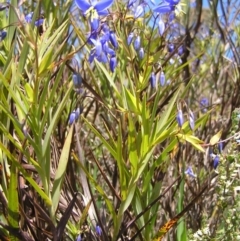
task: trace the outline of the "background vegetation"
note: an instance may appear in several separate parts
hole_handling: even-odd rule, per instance
[[[239,160],[240,84],[240,68],[239,42],[240,36],[239,19],[240,1],[210,0],[208,8],[204,8],[202,0],[166,1],[164,6],[173,4],[172,11],[165,12],[151,1],[108,1],[107,14],[101,15],[94,2],[85,12],[73,1],[23,1],[11,0],[9,4],[0,0],[0,178],[0,240],[146,240],[240,240]]]

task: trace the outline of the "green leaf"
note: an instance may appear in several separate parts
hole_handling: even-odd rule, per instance
[[[205,151],[201,144],[205,143],[198,138],[194,136],[187,134],[183,134],[179,133],[178,135],[177,133],[177,137],[178,137],[180,141],[186,141],[190,143],[198,150],[202,152],[206,152]]]
[[[210,141],[210,145],[212,145],[212,146],[218,143],[221,138],[222,132],[224,130],[221,129],[218,133],[211,137]]]
[[[52,193],[52,215],[56,212],[58,205],[60,197],[62,183],[64,179],[64,176],[69,158],[70,149],[72,141],[73,131],[73,129],[74,125],[72,125],[69,130],[69,132],[66,139],[63,147],[58,165],[55,176],[53,184]]]

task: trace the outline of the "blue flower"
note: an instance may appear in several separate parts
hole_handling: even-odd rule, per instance
[[[140,17],[143,13],[144,11],[143,4],[140,4],[136,9],[134,14],[134,18],[136,19]]]
[[[116,56],[112,56],[110,59],[109,65],[110,67],[111,72],[115,72],[114,71],[117,65],[117,61]]]
[[[134,35],[134,33],[132,32],[128,35],[127,39],[127,43],[129,46],[132,42]]]
[[[128,8],[132,7],[133,5],[137,0],[129,0],[127,7]]]
[[[142,59],[144,58],[144,49],[141,47],[139,51],[139,58]]]
[[[93,9],[97,11],[98,15],[103,15],[103,16],[108,14],[109,13],[105,10],[108,9],[113,4],[113,0],[102,0],[98,2],[94,0],[92,6],[88,1],[84,0],[75,0],[75,2],[79,9],[86,15],[87,15],[89,11],[93,10]]]
[[[150,80],[151,87],[154,88],[156,87],[156,77],[154,73],[152,72],[149,80]]]
[[[169,14],[168,21],[170,24],[175,18],[175,12],[172,12]]]
[[[169,13],[175,10],[175,5],[172,5],[166,2],[164,2],[162,3],[153,9],[153,11],[159,13],[163,14],[165,13]]]
[[[80,110],[80,108],[76,108],[78,109],[72,111],[69,117],[69,124],[72,125],[76,120],[77,122],[77,120],[79,117],[81,113]]]
[[[220,159],[219,156],[216,155],[213,161],[213,166],[215,170],[219,164]]]
[[[109,38],[110,36],[110,41],[113,46],[115,49],[118,48],[118,44],[115,33],[112,31],[111,30],[110,34]]]
[[[218,145],[219,154],[220,153],[222,153],[223,147],[223,142],[219,142]]]
[[[134,48],[136,51],[140,49],[140,44],[141,46],[140,40],[140,36],[137,36],[137,37],[134,42]]]
[[[181,56],[184,52],[184,47],[181,45],[178,49],[178,55]]]
[[[193,171],[190,165],[185,172],[185,174],[190,176],[194,178],[196,178],[196,176]]]
[[[102,43],[98,40],[100,39],[94,40],[96,39],[91,39],[91,41],[95,46],[95,56],[97,57],[101,55],[102,51]]]
[[[200,101],[201,112],[205,113],[207,110],[206,106],[207,108],[209,106],[209,102],[207,98],[205,97],[203,97]]]
[[[173,12],[175,10],[175,6],[181,1],[179,0],[166,0],[164,1],[159,5],[153,9],[154,12],[161,13],[161,14]]]
[[[181,109],[179,110],[178,111],[176,118],[177,122],[179,127],[181,128],[184,122],[183,114]]]
[[[171,53],[173,52],[175,47],[173,43],[169,43],[171,44],[168,44],[168,52]]]
[[[76,241],[81,241],[82,239],[81,235],[80,233],[77,237]]]
[[[25,16],[25,20],[27,23],[31,23],[33,15],[33,12],[30,13]]]
[[[113,4],[113,0],[102,0],[98,2],[97,1],[93,1],[93,2],[91,5],[88,1],[84,0],[75,0],[75,2],[78,7],[83,13],[85,15],[90,18],[90,23],[92,31],[96,31],[98,29],[99,25],[99,16],[104,16],[108,14],[108,13],[107,9]]]
[[[103,235],[102,234],[102,230],[100,226],[98,224],[96,227],[96,234],[99,236]]]
[[[5,31],[0,31],[0,41],[4,40],[7,35],[7,32]]]
[[[31,23],[32,21],[33,16],[33,12],[31,12],[25,16],[25,20],[27,23]],[[35,21],[35,26],[39,27],[40,26],[43,24],[44,20],[45,19],[39,19]]]
[[[74,86],[76,88],[80,88],[80,87],[82,83],[82,78],[80,74],[78,73],[74,73],[72,77]]]
[[[165,84],[165,75],[163,71],[160,73],[160,80],[159,81],[161,86],[164,86]]]

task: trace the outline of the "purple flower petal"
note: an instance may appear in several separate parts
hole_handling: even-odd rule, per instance
[[[159,13],[163,13],[161,14],[165,13],[168,13],[174,10],[175,8],[174,6],[167,3],[164,3],[154,8],[153,11]]]
[[[135,19],[140,17],[144,11],[143,6],[142,4],[140,5],[136,8],[135,14],[134,12],[134,17]]]
[[[102,230],[100,226],[98,224],[96,227],[96,234],[100,236],[102,235]]]
[[[82,241],[81,235],[80,233],[77,237],[76,241]]]
[[[181,56],[184,52],[184,47],[181,45],[178,49],[178,55]]]
[[[110,7],[113,3],[113,0],[102,0],[98,2],[94,5],[94,7],[98,12],[98,13],[103,11],[104,10],[105,10]]]
[[[160,19],[158,23],[158,28],[160,36],[162,36],[165,30],[165,24],[161,18]]]
[[[30,13],[25,16],[25,20],[27,23],[31,23],[33,15],[33,12]]]
[[[106,53],[102,52],[101,51],[101,55],[97,56],[97,59],[98,61],[106,64],[108,61],[108,59]]]
[[[35,21],[35,26],[38,27],[42,25],[44,21],[44,19],[40,19]]]
[[[91,32],[95,32],[99,27],[100,22],[99,19],[100,18],[91,18],[90,22],[91,28]]]
[[[164,0],[167,2],[171,4],[172,5],[176,5],[181,1],[179,0]]]
[[[75,0],[75,2],[78,8],[84,13],[91,7],[91,5],[88,1],[84,0]]]
[[[102,44],[99,40],[91,39],[91,40],[95,46],[95,54],[96,56],[100,56],[102,52]]]
[[[129,0],[127,7],[128,8],[132,7],[133,5],[136,1],[137,0]]]

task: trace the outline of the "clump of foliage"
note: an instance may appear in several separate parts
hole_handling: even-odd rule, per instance
[[[9,2],[0,1],[0,165],[0,240],[7,240],[154,240],[236,240],[240,239],[238,214],[239,208],[239,122],[240,118],[239,41],[238,13],[240,4],[233,1],[211,1],[206,9],[201,0],[167,0],[160,2],[137,0],[121,1],[115,0],[90,1],[86,0],[64,1],[21,1],[13,0]]]

